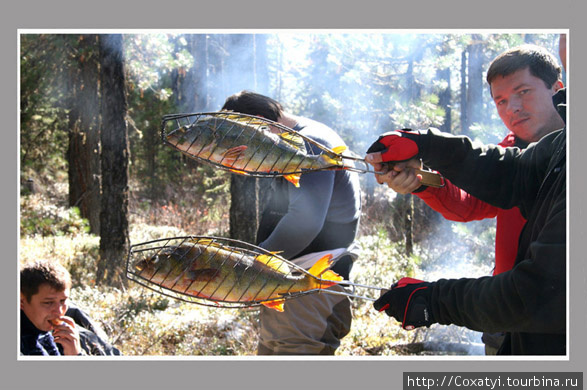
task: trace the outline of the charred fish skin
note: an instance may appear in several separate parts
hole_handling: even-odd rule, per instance
[[[195,297],[219,302],[260,303],[283,311],[283,296],[292,293],[327,287],[335,283],[318,277],[310,273],[302,273],[295,275],[284,260],[272,254],[253,255],[233,250],[227,250],[212,243],[185,245],[167,248],[159,253],[137,263],[136,268],[139,272],[139,276],[159,286]],[[320,266],[321,272],[330,264],[327,262]],[[335,277],[331,280],[341,280]]]
[[[336,155],[318,155],[308,154],[305,144],[302,138],[294,134],[285,132],[278,134],[272,133],[269,127],[263,123],[231,119],[228,115],[224,117],[202,117],[188,127],[183,127],[171,133],[167,137],[168,142],[188,154],[226,166],[237,171],[252,172],[276,172],[284,174],[324,168],[334,165],[342,165],[342,161],[338,161]]]
[[[176,247],[168,247],[153,255],[138,262],[135,267],[138,272],[138,276],[160,286],[173,290],[177,290],[189,287],[184,283],[177,284],[181,281],[181,276],[193,266],[192,262],[198,258],[200,253],[196,252],[197,248],[191,248],[182,246]],[[190,250],[192,255],[190,258]]]

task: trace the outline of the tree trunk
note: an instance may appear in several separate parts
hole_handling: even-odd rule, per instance
[[[403,219],[401,226],[404,237],[405,247],[407,256],[411,256],[413,249],[413,224],[414,214],[413,199],[411,194],[403,195],[398,194],[399,201],[400,205],[399,209]],[[422,92],[422,88],[417,81],[414,72],[414,66],[422,59],[422,51],[420,47],[413,52],[415,53],[408,58],[408,67],[406,73],[406,90],[408,105],[420,100]]]
[[[100,170],[99,147],[99,107],[98,84],[98,48],[96,35],[82,35],[77,46],[76,66],[72,71],[70,79],[72,83],[70,96],[71,100],[69,120],[70,125],[69,142],[67,155],[69,166],[69,206],[78,207],[82,217],[88,219],[91,233],[100,234]]]
[[[231,200],[229,223],[230,223],[230,237],[248,242],[255,242],[260,210],[259,199],[259,184],[257,179],[253,177],[231,175],[231,184],[230,188]],[[252,35],[236,35],[230,37],[229,44],[237,52],[242,52],[242,49],[248,47],[252,55],[237,64],[232,61],[228,61],[229,65],[238,66],[239,70],[245,72],[250,71],[253,75],[253,88],[260,93],[267,93],[268,83],[267,56],[265,41],[267,37]],[[230,73],[236,69],[227,66],[225,70]]]
[[[481,121],[482,115],[482,105],[483,71],[483,60],[482,62],[483,48],[482,38],[479,34],[474,34],[472,43],[468,48],[469,57],[468,55],[467,86],[467,111],[468,125]]]
[[[230,237],[234,239],[240,240],[251,243],[255,242],[258,223],[257,181],[255,178],[233,174],[231,177],[231,192],[230,221]]]
[[[402,218],[401,227],[401,231],[403,232],[405,247],[405,252],[407,256],[411,256],[413,252],[413,217],[414,213],[413,204],[413,196],[410,194],[402,195],[397,193],[397,209]]]
[[[452,127],[452,112],[451,110],[452,104],[450,68],[445,68],[437,71],[438,78],[446,82],[448,87],[438,92],[439,102],[439,106],[443,108],[444,112],[444,120],[442,126],[440,126],[440,131],[451,133]]]
[[[464,50],[461,55],[461,78],[460,99],[461,107],[460,114],[461,114],[460,118],[461,130],[460,134],[466,135],[469,131],[469,124],[467,114],[468,111],[467,106],[467,50]]]
[[[263,34],[253,34],[254,50],[254,70],[255,80],[254,87],[257,92],[263,94],[269,94],[269,71],[267,55],[267,35]]]
[[[206,105],[207,86],[206,73],[206,34],[186,34],[185,38],[187,42],[187,49],[194,58],[194,62],[191,68],[177,73],[174,85],[174,94],[179,112],[184,112],[186,113],[199,111],[204,109]]]
[[[128,201],[129,197],[128,176],[129,147],[128,142],[128,132],[126,120],[127,102],[125,92],[125,79],[122,46],[122,35],[108,35],[99,36],[101,71],[100,75],[102,100],[101,105],[102,124],[101,137],[102,146],[101,155],[102,181],[102,196],[100,220],[100,257],[96,276],[97,282],[117,287],[125,286],[124,271],[124,266],[129,244],[128,219]]]

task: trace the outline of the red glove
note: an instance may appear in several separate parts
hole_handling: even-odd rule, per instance
[[[402,328],[409,330],[419,327],[424,326],[428,327],[435,322],[430,306],[430,298],[432,283],[406,277],[401,279],[396,283],[384,294],[380,298],[374,302],[374,308],[379,311],[385,311],[388,316],[393,317],[398,321],[402,323]]]
[[[381,152],[382,162],[395,162],[406,161],[418,156],[419,151],[418,142],[420,137],[419,133],[406,130],[398,130],[382,134],[377,141],[372,144],[366,152],[369,153]]]

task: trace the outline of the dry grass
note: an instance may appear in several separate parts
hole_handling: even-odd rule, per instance
[[[128,356],[154,355],[159,356],[249,356],[255,354],[258,334],[258,318],[256,309],[227,309],[206,307],[179,301],[161,295],[131,282],[127,288],[122,290],[95,285],[95,272],[100,238],[85,232],[83,228],[69,229],[70,223],[64,223],[68,230],[57,235],[25,235],[21,237],[19,254],[21,264],[41,258],[55,259],[70,269],[74,282],[71,298],[92,316],[105,330],[113,344]],[[439,345],[468,345],[478,342],[479,334],[455,327],[434,326],[430,328],[407,333],[392,319],[373,310],[371,302],[355,298],[353,302],[353,324],[350,334],[342,340],[336,356],[379,356],[429,354],[449,354],[449,351],[429,351]],[[422,262],[430,263],[436,254],[419,246],[417,254],[409,258],[403,254],[403,245],[389,241],[389,235],[382,225],[372,224],[358,237],[361,253],[350,276],[355,283],[383,287],[404,276],[427,278],[421,267]],[[227,222],[222,218],[203,218],[202,206],[189,208],[170,202],[163,206],[146,205],[134,199],[130,234],[131,243],[138,243],[165,237],[171,237],[189,234],[217,234],[227,228]],[[63,220],[68,211],[56,203],[48,204],[33,196],[25,196],[21,207],[29,212],[25,218],[50,211],[53,218]],[[198,232],[184,230],[194,228],[193,222],[199,219],[204,222],[197,225]],[[361,295],[375,294],[369,291],[356,291]],[[456,354],[472,353],[456,348]],[[187,223],[182,223],[187,215],[191,215]],[[363,223],[369,223],[368,218],[364,218]]]

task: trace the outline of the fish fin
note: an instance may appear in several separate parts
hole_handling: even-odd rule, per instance
[[[268,124],[264,121],[260,119],[247,116],[231,111],[227,111],[223,110],[219,116],[234,121],[250,126],[267,126]]]
[[[328,269],[332,263],[332,254],[327,254],[316,262],[309,270],[308,272],[314,276],[321,279],[319,288],[325,288],[333,285],[344,279],[339,275],[333,271]]]
[[[343,277],[339,275],[335,272],[331,270],[327,270],[321,275],[320,288],[326,288],[336,284],[344,279],[343,278]]]
[[[233,147],[227,150],[223,155],[223,157],[227,159],[236,160],[248,147],[245,145],[241,145],[239,146]]]
[[[269,255],[261,254],[254,259],[268,266],[281,273],[288,274],[290,270],[288,265],[280,258],[273,255]]]
[[[221,248],[222,250],[223,246],[220,243],[211,239],[207,238],[197,238],[190,240],[194,243],[193,244],[206,246],[208,247]]]
[[[284,175],[284,178],[290,182],[297,188],[299,188],[300,187],[299,182],[301,175],[299,174],[291,174],[287,175]]]
[[[317,277],[319,277],[329,268],[332,263],[332,254],[327,254],[318,260],[308,271],[311,274]]]
[[[279,312],[283,312],[284,310],[284,306],[285,300],[283,299],[277,299],[279,300],[274,300],[263,302],[261,304],[267,307],[278,311]]]
[[[298,134],[291,132],[283,132],[278,135],[282,138],[282,139],[297,149],[305,152],[306,148],[305,146],[304,139]]]
[[[213,242],[212,239],[207,238],[203,238],[193,237],[189,240],[195,244],[209,244]]]
[[[190,270],[188,273],[189,279],[193,281],[204,282],[208,282],[214,280],[220,273],[218,269],[206,268],[207,269],[202,269]]]
[[[347,146],[343,145],[337,147],[335,147],[332,149],[336,154],[340,154],[348,149]]]
[[[344,165],[341,158],[336,151],[336,147],[333,151],[338,154],[337,155],[333,155],[326,153],[321,153],[320,157],[325,163],[329,165],[340,166]],[[346,150],[346,147],[342,146],[338,148],[345,148]]]
[[[202,245],[209,246],[218,247],[221,245],[220,244],[209,238],[200,238],[196,237],[191,239],[190,238],[191,243],[195,245]]]

